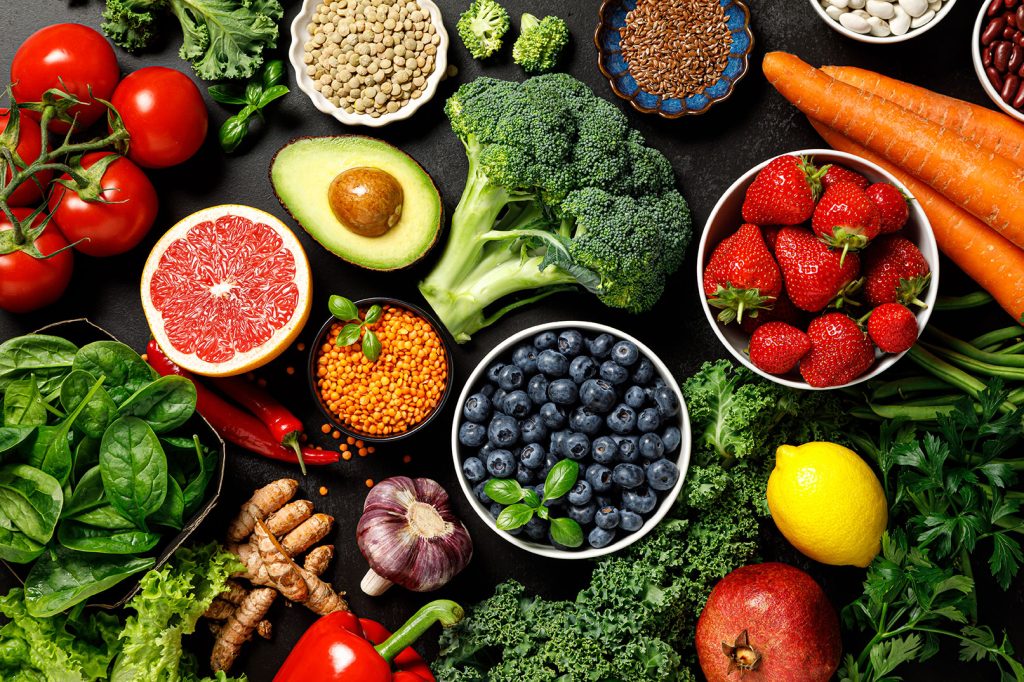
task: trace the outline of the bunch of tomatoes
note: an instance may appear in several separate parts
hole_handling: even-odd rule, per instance
[[[0,154],[5,146],[10,155],[2,188],[9,194],[0,204],[0,310],[26,313],[59,300],[71,280],[74,249],[89,256],[104,257],[124,253],[137,245],[151,229],[158,213],[158,199],[153,184],[141,168],[158,169],[180,164],[196,153],[206,137],[208,118],[202,95],[191,79],[177,70],[161,67],[143,67],[121,79],[116,56],[109,42],[94,29],[78,24],[56,24],[37,31],[18,48],[10,68],[11,96],[18,106],[16,127],[11,109],[0,109]],[[42,112],[58,90],[68,110],[58,118],[50,111],[46,130],[41,130]],[[128,132],[127,140],[118,140],[117,150],[103,143],[116,124]],[[11,216],[36,237],[29,243],[17,243]],[[35,171],[23,182],[8,188],[17,171]],[[100,138],[89,139],[88,130],[105,125]]]

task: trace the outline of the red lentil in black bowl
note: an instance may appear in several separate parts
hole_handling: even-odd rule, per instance
[[[452,359],[449,344],[440,325],[428,314],[417,306],[396,299],[380,297],[364,299],[354,303],[359,319],[346,321],[332,315],[319,330],[310,351],[308,375],[315,402],[331,426],[346,435],[370,443],[383,443],[402,439],[424,427],[441,411],[450,391]],[[379,356],[372,362],[364,353],[361,336],[372,331],[379,342]],[[349,345],[338,345],[337,338],[346,335],[345,326],[361,324],[360,338]],[[379,319],[366,324],[367,313],[375,306],[380,306]]]

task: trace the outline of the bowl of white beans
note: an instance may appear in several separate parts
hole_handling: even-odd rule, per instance
[[[825,23],[838,33],[862,42],[881,44],[901,42],[925,33],[947,16],[957,0],[809,0],[811,5]]]

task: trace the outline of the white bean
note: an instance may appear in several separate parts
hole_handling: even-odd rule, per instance
[[[870,27],[866,20],[852,13],[848,13],[841,16],[838,22],[847,29],[860,34],[866,34],[870,32]]]
[[[829,5],[831,6],[826,7],[825,10],[826,14],[835,21],[839,21],[839,18],[846,13],[842,9]]]
[[[933,0],[929,3],[928,8],[933,11],[938,12],[941,8],[944,0]]]
[[[853,10],[853,14],[867,21],[871,16],[869,13],[864,10]]]
[[[899,0],[899,4],[907,13],[910,17],[915,18],[922,16],[928,9],[928,0]]]
[[[895,15],[893,5],[883,0],[867,0],[866,5],[866,9],[869,14],[880,19],[887,20],[893,18]]]
[[[911,18],[901,6],[894,6],[895,13],[895,17],[889,21],[889,28],[894,35],[905,35],[910,29]]]
[[[866,4],[866,0],[849,0],[849,8],[852,10],[856,10],[863,9]]]
[[[841,9],[846,9],[849,3],[848,0],[827,0],[828,4],[834,7]]]
[[[928,10],[922,15],[916,18],[912,19],[910,26],[915,29],[923,26],[932,21],[936,14],[936,12],[932,10]]]
[[[891,35],[891,31],[887,22],[880,18],[873,16],[867,20],[870,27],[870,35],[877,37],[885,37]]]

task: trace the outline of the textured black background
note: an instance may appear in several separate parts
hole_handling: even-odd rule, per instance
[[[989,105],[971,67],[970,34],[979,1],[961,0],[942,24],[917,39],[895,46],[864,45],[842,37],[825,26],[805,0],[750,0],[756,44],[750,71],[731,99],[703,116],[671,122],[638,114],[615,98],[597,69],[593,39],[598,1],[504,1],[510,12],[556,13],[568,19],[573,39],[563,66],[602,95],[617,102],[650,142],[670,157],[699,231],[718,197],[740,173],[772,155],[823,144],[803,118],[771,89],[759,71],[765,50],[792,50],[813,64],[851,64],[870,68],[975,102]],[[229,159],[218,148],[215,130],[229,113],[210,100],[211,131],[200,153],[182,167],[150,173],[160,193],[161,209],[155,230],[133,253],[107,260],[76,256],[74,281],[62,302],[48,309],[21,317],[0,313],[0,340],[55,321],[85,315],[140,351],[149,337],[137,291],[142,264],[156,237],[181,217],[218,202],[251,204],[285,218],[268,180],[267,167],[274,152],[294,135],[374,134],[406,150],[432,174],[451,213],[465,178],[465,155],[441,114],[444,100],[459,84],[482,74],[517,79],[523,75],[510,59],[510,45],[485,65],[470,59],[454,34],[454,23],[466,0],[439,0],[452,41],[448,59],[461,70],[458,76],[441,84],[438,95],[410,120],[379,129],[349,129],[317,111],[297,88],[270,112],[268,129]],[[339,550],[331,576],[337,588],[347,590],[354,609],[394,627],[427,598],[395,588],[376,600],[362,595],[357,586],[366,566],[354,543],[354,530],[366,490],[363,480],[397,474],[434,477],[447,487],[475,540],[477,550],[469,568],[438,594],[470,604],[490,594],[497,582],[514,577],[547,598],[570,598],[589,578],[588,564],[542,559],[511,547],[483,525],[463,499],[453,471],[449,443],[451,405],[445,413],[422,434],[363,458],[314,472],[303,482],[303,492],[338,520],[332,538]],[[680,380],[706,360],[725,355],[703,316],[694,282],[694,248],[655,312],[636,317],[614,312],[586,295],[561,295],[503,320],[454,352],[456,389],[491,346],[520,328],[550,320],[587,319],[612,324],[640,337],[660,355]],[[343,263],[296,229],[309,254],[315,281],[315,307],[303,339],[308,340],[326,317],[325,299],[333,292],[358,298],[383,294],[420,302],[415,286],[434,259],[406,273],[374,274]],[[28,2],[2,0],[0,70],[5,74],[17,45],[35,29],[64,20],[99,26],[102,0]],[[271,614],[276,626],[273,642],[257,640],[247,646],[234,672],[247,672],[253,682],[267,681],[314,616],[303,608],[288,608],[279,601]],[[296,471],[233,450],[221,505],[199,532],[206,537],[221,537],[227,519],[253,488]],[[320,439],[320,423],[302,373],[306,357],[293,349],[262,372],[279,398],[308,419],[307,428]],[[850,569],[826,569],[787,552],[783,557],[813,571],[839,608],[859,592],[860,572]],[[162,46],[141,55],[116,52],[124,72],[156,63],[189,71],[176,54],[180,35],[175,24],[167,22]],[[905,671],[906,679],[995,679],[994,667],[951,667],[956,648],[949,642],[937,665]],[[982,586],[982,619],[995,624],[1019,623],[1022,598],[1019,586],[1009,597]],[[286,55],[289,25],[301,3],[287,2],[279,55]],[[943,293],[956,293],[961,283],[944,261]],[[422,647],[431,656],[437,649],[433,636]],[[201,658],[210,648],[205,640],[194,647]],[[1018,650],[1024,650],[1019,624],[1014,635]],[[327,498],[316,494],[321,484],[330,488]]]

